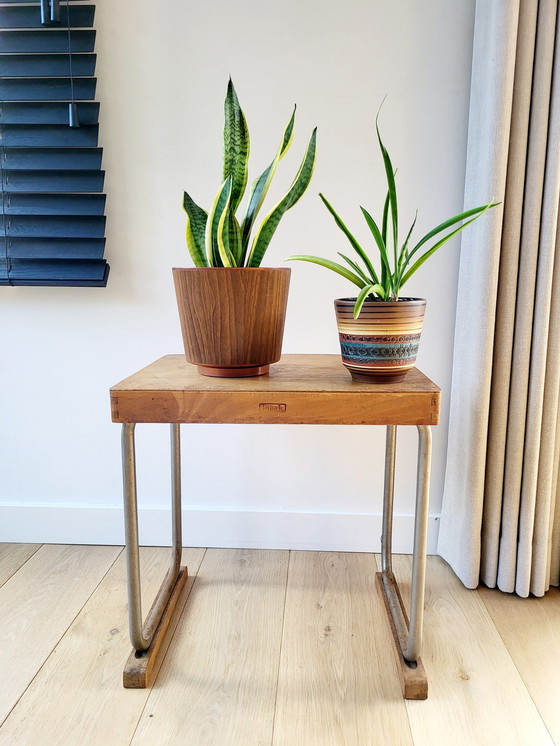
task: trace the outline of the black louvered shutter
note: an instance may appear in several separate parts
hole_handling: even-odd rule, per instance
[[[104,173],[101,169],[102,149],[98,147],[98,126],[99,104],[95,102],[95,31],[93,27],[95,6],[87,3],[46,0],[0,0],[0,154],[2,185],[2,224],[0,228],[0,285],[106,286],[109,267],[103,257],[105,245],[105,216]],[[54,4],[60,20],[48,26],[42,25],[41,20]],[[78,113],[79,127],[69,127],[69,104],[73,99]]]

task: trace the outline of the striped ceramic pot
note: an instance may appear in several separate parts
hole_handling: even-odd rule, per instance
[[[364,304],[358,319],[353,319],[354,298],[335,299],[335,307],[343,364],[347,367],[355,381],[374,383],[387,383],[401,381],[415,364],[423,323],[426,301],[418,298],[401,298],[396,301],[367,300]]]

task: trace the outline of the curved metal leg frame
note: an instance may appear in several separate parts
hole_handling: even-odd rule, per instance
[[[383,517],[382,552],[382,583],[388,609],[397,635],[400,642],[403,656],[408,663],[414,665],[420,656],[422,637],[427,541],[431,452],[431,430],[429,426],[421,425],[417,426],[419,436],[414,540],[411,596],[411,618],[409,626],[392,568],[392,535],[396,446],[396,426],[390,424],[387,428]]]
[[[181,511],[180,435],[180,425],[171,423],[172,504],[172,553],[171,564],[143,626],[142,619],[138,523],[134,423],[124,423],[122,432],[123,483],[127,566],[130,640],[136,651],[146,651],[150,645],[172,593],[179,574],[182,550]]]
[[[416,504],[411,595],[411,616],[407,649],[404,658],[409,661],[415,661],[419,658],[422,640],[425,584],[429,498],[430,469],[431,465],[431,430],[429,426],[418,426],[419,439],[418,456]]]
[[[387,426],[386,443],[385,468],[384,490],[383,513],[383,530],[381,542],[382,550],[382,571],[392,573],[392,534],[394,491],[395,468],[396,454],[396,441],[397,427],[393,425]]]

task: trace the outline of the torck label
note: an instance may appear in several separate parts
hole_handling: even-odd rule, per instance
[[[285,412],[287,408],[287,405],[283,403],[259,403],[259,409],[266,411],[281,412]]]

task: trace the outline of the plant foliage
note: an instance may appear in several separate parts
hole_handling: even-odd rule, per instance
[[[293,138],[295,118],[295,108],[283,134],[281,143],[271,163],[251,185],[243,218],[239,221],[236,214],[247,187],[250,144],[248,126],[230,77],[225,100],[224,151],[223,180],[208,213],[196,204],[188,193],[184,192],[183,207],[187,214],[186,241],[192,259],[196,267],[259,267],[274,233],[284,213],[300,199],[309,185],[314,169],[316,149],[316,127],[312,132],[308,146],[299,170],[288,192],[268,213],[251,239],[256,218],[266,196],[279,163],[289,148]]]
[[[323,193],[319,195],[336,224],[345,235],[357,256],[357,262],[339,252],[347,266],[331,260],[311,255],[292,255],[288,260],[299,260],[311,262],[327,268],[346,278],[360,289],[354,308],[354,318],[358,317],[366,299],[397,300],[402,288],[410,278],[438,249],[491,208],[500,203],[491,203],[462,212],[439,224],[412,246],[410,242],[412,233],[416,223],[417,213],[403,242],[399,244],[398,229],[398,208],[395,173],[390,157],[382,141],[376,119],[377,138],[383,160],[387,189],[380,227],[365,207],[360,208],[372,235],[374,243],[380,258],[380,267],[377,272],[368,254],[358,242]]]

